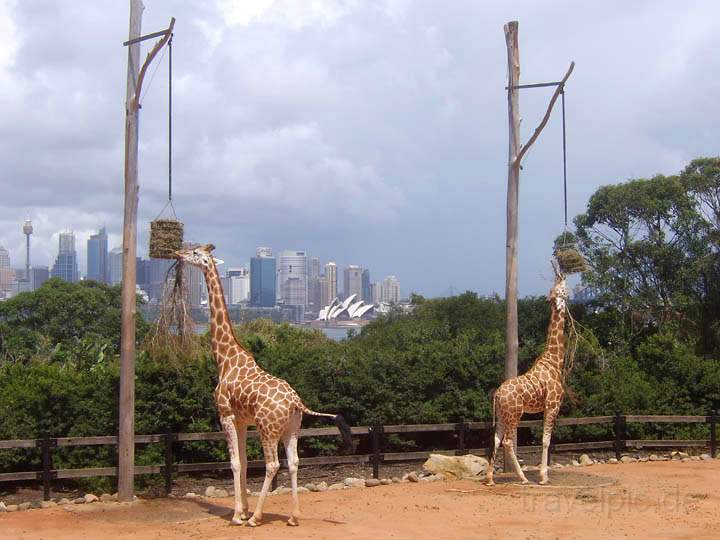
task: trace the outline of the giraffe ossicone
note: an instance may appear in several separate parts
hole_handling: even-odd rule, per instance
[[[300,514],[297,486],[297,472],[299,463],[297,443],[303,413],[331,418],[339,428],[345,447],[351,446],[351,430],[340,415],[315,412],[306,407],[293,388],[285,381],[271,375],[260,368],[251,354],[240,345],[235,336],[224,298],[221,282],[212,253],[215,246],[208,244],[174,252],[177,258],[202,270],[207,284],[210,313],[209,329],[213,355],[218,365],[218,382],[214,392],[214,397],[222,427],[226,434],[234,479],[235,505],[232,523],[256,526],[262,522],[262,509],[273,479],[279,468],[278,444],[281,439],[285,447],[291,482],[293,506],[288,525],[298,525]],[[253,516],[248,518],[246,434],[250,425],[255,425],[260,436],[266,465],[265,479]]]
[[[531,368],[524,374],[507,380],[498,388],[493,398],[493,420],[496,421],[493,449],[487,471],[487,485],[493,485],[494,464],[498,447],[503,444],[517,474],[523,483],[528,482],[516,456],[516,441],[513,435],[523,414],[544,412],[541,464],[540,462],[540,484],[548,484],[548,451],[552,434],[564,395],[563,378],[563,368],[565,349],[565,327],[568,293],[565,275],[555,268],[555,281],[548,297],[551,308],[551,314],[546,341],[546,346]]]

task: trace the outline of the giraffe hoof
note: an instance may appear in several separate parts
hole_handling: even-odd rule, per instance
[[[528,482],[527,478],[525,478],[521,480],[521,484],[524,485],[525,485],[529,484],[529,480]]]
[[[486,482],[486,486],[494,486],[495,484],[495,482],[491,479]]]
[[[539,482],[540,485],[545,485],[549,484],[549,479],[541,479]]]
[[[290,526],[296,527],[299,526],[299,521],[298,519],[294,517],[290,517],[287,522],[287,525]]]
[[[239,517],[233,517],[231,522],[233,525],[237,525],[240,526],[245,524],[245,521]]]
[[[249,519],[249,520],[245,522],[245,525],[251,527],[256,527],[262,524],[262,523],[258,518],[257,520],[254,516]]]

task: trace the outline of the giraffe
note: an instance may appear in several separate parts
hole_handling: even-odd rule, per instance
[[[303,413],[332,418],[339,429],[346,447],[351,446],[350,429],[340,415],[320,413],[310,410],[287,382],[271,375],[260,368],[251,354],[238,343],[229,317],[216,264],[223,263],[212,256],[213,244],[180,250],[174,253],[177,258],[202,270],[207,284],[210,313],[209,333],[211,337],[212,351],[218,367],[218,382],[213,394],[222,426],[227,438],[234,480],[235,502],[232,523],[236,525],[246,524],[253,527],[261,524],[263,513],[262,509],[273,479],[279,468],[278,443],[282,438],[286,451],[292,491],[292,512],[287,524],[294,526],[299,524],[300,513],[297,489],[297,474],[299,462],[297,451],[297,441]],[[261,440],[266,466],[265,478],[254,514],[248,518],[246,437],[247,427],[255,424]]]
[[[566,316],[568,291],[564,274],[558,271],[553,264],[555,272],[555,281],[548,298],[552,308],[545,349],[532,366],[525,374],[505,381],[498,389],[493,398],[493,420],[496,413],[498,418],[494,439],[494,446],[487,471],[487,485],[493,485],[494,462],[498,448],[501,443],[507,450],[515,470],[523,484],[529,483],[520,466],[516,456],[514,447],[516,440],[507,434],[514,434],[523,413],[544,412],[542,447],[542,454],[540,466],[540,484],[548,484],[548,450],[552,433],[564,394],[562,374],[565,349],[565,339],[564,328]]]

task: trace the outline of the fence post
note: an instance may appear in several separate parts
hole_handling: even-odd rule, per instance
[[[39,480],[41,479],[43,483],[43,497],[45,501],[50,500],[51,488],[51,481],[55,475],[52,470],[51,448],[57,446],[57,439],[50,439],[48,434],[46,432],[41,439],[36,440],[36,446],[41,449],[42,461],[42,471],[37,474]]]
[[[164,436],[165,454],[165,463],[163,468],[163,472],[165,481],[165,492],[168,496],[172,491],[174,463],[174,442],[176,438],[169,428]]]
[[[717,418],[717,411],[711,411],[707,419],[709,424],[710,432],[710,454],[712,458],[715,458],[717,450],[717,434],[716,430]]]
[[[455,423],[455,432],[457,440],[457,444],[456,455],[461,456],[467,454],[466,445],[466,435],[469,428],[467,423],[463,422]]]
[[[378,479],[379,475],[380,461],[381,463],[383,457],[381,453],[382,447],[382,437],[384,430],[383,425],[376,425],[369,428],[372,436],[372,452],[373,478]]]
[[[614,420],[615,442],[615,449],[616,459],[620,460],[622,452],[625,448],[626,432],[626,416],[616,413]]]

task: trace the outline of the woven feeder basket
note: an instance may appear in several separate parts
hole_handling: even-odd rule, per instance
[[[560,249],[555,252],[555,257],[562,272],[566,274],[569,274],[585,272],[587,268],[586,262],[584,258],[575,248],[568,247]]]
[[[158,219],[150,223],[151,227],[149,245],[149,255],[151,258],[170,259],[175,259],[174,252],[182,248],[183,232],[184,227],[182,222],[171,219]]]

